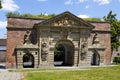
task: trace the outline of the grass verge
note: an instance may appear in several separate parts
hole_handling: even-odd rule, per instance
[[[68,70],[62,71],[58,71],[48,72],[44,71],[46,72],[27,72],[25,77],[24,80],[119,80],[120,78],[120,65],[118,66],[102,67],[95,67],[88,70],[70,70],[66,71]]]

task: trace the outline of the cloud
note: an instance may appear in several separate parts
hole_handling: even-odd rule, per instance
[[[87,9],[91,6],[88,5],[86,5],[85,8]]]
[[[2,7],[2,10],[9,11],[16,11],[20,8],[19,7],[13,0],[3,0],[2,5],[3,9]]]
[[[36,0],[42,2],[48,1],[46,0]]]
[[[0,21],[0,28],[5,28],[7,25],[7,21]]]
[[[68,5],[72,5],[73,4],[72,0],[68,0],[63,4]]]
[[[79,3],[83,3],[84,2],[88,0],[78,0]]]
[[[112,1],[110,0],[92,0],[95,2],[99,4],[99,5],[103,5],[108,4]]]
[[[63,4],[68,5],[79,4],[84,2],[88,0],[68,0]]]
[[[79,16],[78,14],[78,17],[83,18],[89,18],[89,16],[84,14],[80,14]]]

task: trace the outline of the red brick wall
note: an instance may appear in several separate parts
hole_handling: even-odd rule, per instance
[[[109,23],[101,22],[92,22],[91,24],[95,26],[96,26],[94,30],[98,32],[99,34],[100,40],[100,44],[105,46],[106,48],[104,54],[105,59],[104,62],[106,64],[111,64],[111,41],[110,28],[110,24]],[[92,34],[91,36],[91,40],[92,38],[94,34]]]
[[[8,30],[7,35],[7,50],[6,54],[7,52],[6,57],[7,67],[11,68],[9,67],[13,66],[11,67],[15,66],[15,62],[16,64],[15,59],[15,55],[14,50],[15,52],[15,47],[18,45],[23,44],[24,40],[23,42],[24,39],[25,31],[20,31],[22,30],[17,31],[19,30],[16,31],[12,30]]]
[[[41,19],[28,19],[22,18],[24,19],[20,18],[8,18],[8,22],[7,33],[7,44],[6,59],[6,65],[7,63],[6,67],[9,68],[16,67],[15,51],[15,47],[18,45],[20,45],[24,43],[24,35],[25,35],[27,30],[32,28],[35,23],[41,22]]]

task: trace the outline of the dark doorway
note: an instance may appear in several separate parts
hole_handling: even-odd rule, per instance
[[[100,55],[98,53],[94,53],[92,56],[91,61],[91,65],[96,65],[96,66],[100,64]]]
[[[68,40],[61,40],[57,42],[55,46],[54,53],[54,65],[57,66],[70,66],[74,65],[74,46],[72,42]]]
[[[59,44],[59,45],[55,47],[54,54],[54,58],[55,66],[60,66],[65,65],[65,49],[63,45],[61,44]]]
[[[23,57],[23,67],[26,68],[33,68],[34,66],[34,56],[32,54],[28,53],[26,53]]]

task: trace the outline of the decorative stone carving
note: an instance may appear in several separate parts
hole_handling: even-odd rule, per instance
[[[82,40],[82,42],[87,42],[87,37],[83,37]]]
[[[83,43],[81,46],[81,60],[85,60],[86,59],[87,49],[87,43]]]
[[[55,26],[68,26],[77,25],[77,23],[76,22],[72,20],[67,17],[64,17],[63,19],[56,21],[52,24]]]
[[[69,30],[65,29],[61,29],[60,33],[61,35],[62,40],[63,39],[67,39],[68,37],[71,33]]]
[[[93,43],[92,41],[93,46],[99,46],[99,42],[100,42],[99,38],[98,33],[95,33],[94,37],[93,38]]]
[[[47,39],[42,39],[41,50],[41,57],[42,61],[46,61],[47,60],[47,56],[49,51],[48,39],[46,38]]]
[[[28,30],[27,30],[25,35],[24,38],[24,44],[31,44],[30,36],[31,32]]]

